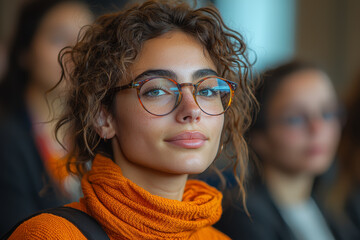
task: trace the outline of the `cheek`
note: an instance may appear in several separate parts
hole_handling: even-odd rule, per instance
[[[297,130],[283,130],[279,129],[274,131],[270,133],[270,141],[273,148],[282,152],[295,152],[295,154],[306,146],[306,140],[303,135],[302,133]]]
[[[221,135],[223,130],[224,124],[224,116],[222,115],[219,116],[213,119],[213,124],[212,122],[213,126],[212,129],[214,130],[214,134],[216,134],[218,138],[218,141],[220,141]]]
[[[206,118],[208,119],[204,119],[204,125],[208,131],[211,140],[211,144],[209,144],[208,148],[204,151],[204,155],[208,160],[210,165],[215,158],[218,152],[222,133],[224,124],[224,117],[225,116],[221,115],[219,116],[210,116]]]
[[[269,133],[269,139],[267,140],[269,143],[268,151],[269,157],[265,156],[266,160],[268,158],[274,164],[286,171],[297,171],[301,166],[303,158],[304,149],[306,149],[307,143],[307,139],[301,134],[297,131],[293,130],[284,130],[278,129],[280,130],[273,131]]]
[[[146,112],[141,106],[136,98],[131,97],[131,101],[124,101],[120,104],[118,104],[117,108],[122,110],[117,113],[116,130],[116,134],[119,140],[121,148],[131,149],[136,148],[139,150],[143,148],[146,144],[144,144],[148,142],[161,136],[163,130],[163,126],[162,119],[154,117]]]
[[[47,67],[50,70],[56,70],[60,69],[60,66],[58,62],[58,55],[61,49],[61,48],[51,43],[50,41],[44,40],[43,45],[36,48],[37,52],[37,59],[40,64],[44,67]],[[43,70],[45,71],[48,70],[44,68]]]
[[[43,85],[52,87],[60,78],[61,70],[60,66],[58,62],[58,55],[61,49],[60,47],[55,45],[50,42],[50,40],[44,37],[39,38],[35,40],[33,45],[32,56],[30,60],[30,71],[32,76],[34,80],[38,81],[39,83]]]
[[[339,141],[341,132],[341,127],[339,122],[334,122],[327,124],[323,131],[322,135],[322,139],[329,147],[336,148],[337,145]]]

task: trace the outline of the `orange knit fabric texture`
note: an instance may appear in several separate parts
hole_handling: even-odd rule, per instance
[[[220,219],[222,211],[221,206],[222,194],[217,190],[198,180],[189,180],[186,184],[182,201],[168,199],[151,194],[122,175],[120,168],[112,160],[98,154],[94,159],[92,170],[83,177],[82,184],[84,196],[79,203],[73,203],[68,206],[81,210],[94,217],[100,224],[111,239],[200,239],[208,240],[215,239],[230,239],[225,235],[210,226]],[[9,239],[77,239],[81,240],[85,238],[75,226],[63,218],[47,214],[41,214],[23,223],[12,235]]]

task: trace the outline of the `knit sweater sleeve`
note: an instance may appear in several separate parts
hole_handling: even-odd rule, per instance
[[[19,226],[13,233],[8,240],[22,239],[27,240],[48,240],[52,239],[59,240],[86,240],[85,236],[81,232],[77,227],[67,220],[61,217],[57,216],[51,214],[43,213],[32,218],[26,221]]]

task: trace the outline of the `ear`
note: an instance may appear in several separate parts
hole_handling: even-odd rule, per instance
[[[103,107],[101,107],[101,109],[95,121],[94,125],[97,133],[98,133],[100,137],[104,139],[104,140],[113,138],[114,137],[116,133],[115,129],[115,125],[113,120],[113,116]]]

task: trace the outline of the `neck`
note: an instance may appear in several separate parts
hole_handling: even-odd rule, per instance
[[[116,138],[113,138],[112,143],[113,148],[114,152],[115,163],[120,166],[123,176],[129,179],[136,184],[152,194],[166,198],[181,201],[182,199],[184,190],[188,175],[186,174],[178,175],[180,174],[172,174],[166,173],[145,167],[132,162],[125,158],[125,157],[120,151],[117,147],[118,145]]]
[[[303,174],[290,174],[278,169],[278,168],[268,165],[267,164],[264,168],[265,181],[270,193],[276,202],[280,205],[293,205],[301,203],[308,200],[311,196],[311,192],[314,180],[314,177],[309,175]]]

